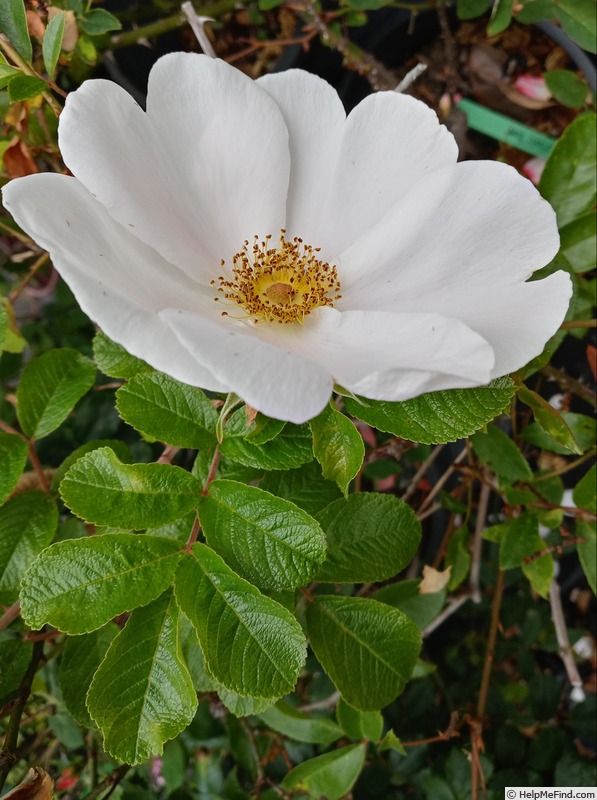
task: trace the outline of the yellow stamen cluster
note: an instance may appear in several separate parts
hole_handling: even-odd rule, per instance
[[[317,258],[320,249],[304,244],[302,239],[295,237],[291,242],[284,239],[286,231],[282,230],[277,246],[271,246],[271,234],[262,239],[255,235],[252,246],[247,239],[240,252],[234,254],[232,275],[224,275],[211,282],[223,296],[214,299],[221,303],[228,301],[245,310],[246,316],[235,318],[250,318],[255,322],[302,323],[307,315],[316,308],[322,306],[331,306],[341,297],[336,267]],[[224,316],[236,316],[223,311]]]

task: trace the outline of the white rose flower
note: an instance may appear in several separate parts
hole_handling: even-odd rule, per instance
[[[457,163],[456,141],[422,102],[390,91],[367,96],[347,118],[336,92],[320,78],[296,69],[253,81],[226,63],[203,56],[178,53],[161,58],[150,74],[146,113],[120,86],[105,80],[90,80],[69,96],[60,119],[59,142],[64,161],[75,177],[42,173],[13,181],[4,189],[5,204],[21,227],[46,249],[85,312],[113,339],[133,354],[180,381],[217,392],[234,392],[265,415],[300,423],[318,414],[329,400],[334,383],[367,398],[398,402],[429,391],[483,385],[520,367],[538,354],[564,318],[571,293],[570,278],[562,271],[530,284],[526,279],[555,256],[560,242],[553,210],[530,183],[509,166],[493,162]]]

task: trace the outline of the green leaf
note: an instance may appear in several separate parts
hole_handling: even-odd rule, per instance
[[[0,32],[4,33],[10,42],[26,62],[30,64],[32,59],[32,47],[27,25],[25,8],[23,0],[4,0],[0,5]]]
[[[0,604],[12,604],[18,597],[20,581],[28,568],[35,559],[50,543],[55,535],[58,524],[58,510],[54,501],[41,491],[31,490],[17,495],[6,502],[0,509]]]
[[[37,629],[48,623],[66,632],[74,634],[86,633],[101,627],[116,616],[151,602],[166,590],[171,583],[181,553],[179,543],[147,535],[117,534],[106,535],[68,540],[56,543],[46,550],[28,570],[22,581],[21,604],[23,617],[32,628]]]
[[[509,407],[514,391],[514,383],[506,376],[494,381],[486,387],[435,392],[425,394],[411,400],[400,403],[392,403],[364,400],[364,406],[349,398],[345,398],[345,406],[350,414],[366,422],[381,431],[388,432],[406,439],[426,444],[436,444],[454,441],[474,433]]]
[[[42,52],[45,68],[49,77],[53,78],[62,47],[65,27],[65,13],[61,10],[50,20],[46,28],[42,44]]]
[[[559,0],[554,3],[556,16],[565,32],[582,48],[594,54],[597,52],[597,24],[596,11],[597,7],[594,0]]]
[[[35,76],[25,75],[21,74],[13,78],[8,84],[8,92],[9,100],[13,103],[29,100],[37,96],[47,90],[47,84],[44,80]]]
[[[570,268],[576,273],[584,273],[594,269],[596,265],[597,241],[597,213],[593,211],[582,215],[566,225],[560,231],[561,242],[560,255],[564,257]]]
[[[127,463],[131,463],[132,459],[131,453],[126,445],[123,441],[115,439],[101,439],[85,443],[71,452],[61,464],[55,472],[52,481],[51,490],[56,493],[59,490],[60,484],[65,475],[73,464],[84,455],[95,450],[106,447],[111,449],[122,462]]]
[[[176,577],[175,590],[178,603],[195,627],[208,669],[211,675],[226,688],[244,696],[277,698],[291,691],[305,662],[305,640],[301,629],[293,615],[275,601],[261,594],[258,589],[238,576],[206,545],[197,542],[181,562]]]
[[[196,691],[201,693],[215,691],[220,687],[207,671],[202,651],[194,628],[190,621],[184,616],[181,617],[180,638],[184,658],[190,673]]]
[[[446,597],[446,590],[431,593],[421,594],[419,591],[420,579],[407,579],[381,588],[374,594],[373,599],[393,606],[407,615],[421,630],[427,627],[437,616],[443,608]]]
[[[471,437],[471,444],[476,455],[485,465],[497,475],[511,482],[526,480],[532,478],[532,472],[525,458],[510,437],[493,424],[487,426],[486,432],[478,432]]]
[[[146,436],[171,445],[193,449],[209,448],[216,445],[215,430],[218,416],[213,406],[201,390],[181,383],[159,372],[136,375],[116,392],[116,406],[121,417],[134,428]]]
[[[231,481],[217,480],[212,483],[200,506],[200,519],[208,544],[241,576],[265,589],[289,589],[309,583],[313,578],[318,566],[325,558],[326,540],[318,523],[295,505],[258,488]]]
[[[98,52],[94,42],[88,35],[80,35],[76,42],[75,53],[83,63],[94,67],[98,59]]]
[[[414,668],[421,645],[420,634],[417,627],[406,615],[394,608],[371,599],[329,596],[319,596],[307,609],[307,628],[311,644],[316,656],[346,701],[355,708],[365,711],[381,709],[401,693]]]
[[[136,530],[162,525],[173,521],[183,516],[197,506],[200,498],[201,486],[197,480],[182,468],[159,463],[126,465],[121,463],[111,449],[106,447],[95,450],[81,457],[67,472],[60,485],[61,496],[68,507],[78,516],[90,523]]]
[[[119,20],[105,9],[97,8],[86,12],[79,20],[80,28],[89,35],[95,36],[104,34],[116,30],[120,30],[122,26]]]
[[[579,447],[562,413],[556,409],[537,393],[530,390],[524,385],[518,388],[518,398],[532,409],[535,421],[546,433],[567,450],[576,454],[582,454],[583,451]]]
[[[19,69],[13,67],[0,61],[0,89],[4,89],[15,77],[22,74]],[[0,352],[4,345],[5,339],[0,334]],[[5,313],[2,305],[0,305],[0,321]],[[7,334],[4,330],[4,336]]]
[[[79,724],[85,727],[91,727],[93,723],[88,711],[86,703],[86,697],[93,677],[104,657],[109,646],[119,630],[116,625],[109,623],[98,630],[77,636],[67,637],[59,669],[58,678],[64,701],[69,712]]]
[[[467,526],[461,526],[451,536],[447,549],[444,566],[451,568],[450,579],[447,587],[450,592],[456,589],[465,579],[468,575],[471,563],[471,556],[469,548],[470,535]]]
[[[324,717],[313,717],[299,711],[284,700],[280,700],[274,706],[259,714],[260,719],[270,728],[294,740],[316,744],[329,745],[343,736],[343,730],[333,721]]]
[[[87,702],[89,713],[104,734],[104,749],[115,758],[130,764],[138,764],[153,755],[162,755],[164,742],[175,737],[192,722],[197,706],[197,698],[189,672],[183,659],[178,633],[179,627],[179,613],[171,592],[167,592],[147,606],[134,611],[124,628],[113,641],[90,686]]]
[[[22,473],[26,463],[28,451],[27,444],[18,436],[0,431],[0,463],[3,467],[0,471],[0,506],[5,500],[15,487]]]
[[[308,793],[309,798],[326,798],[326,800],[340,800],[346,796],[356,781],[363,767],[366,751],[366,744],[355,744],[343,747],[302,762],[288,773],[281,783],[281,787],[286,790],[301,790]]]
[[[562,444],[536,423],[527,426],[521,433],[521,438],[525,441],[547,451],[563,455],[579,452],[585,452],[595,445],[596,423],[594,418],[572,412],[559,412],[562,419],[570,431],[573,438],[575,450]],[[559,438],[563,438],[562,433]]]
[[[497,0],[494,3],[490,20],[487,27],[487,35],[491,37],[503,32],[511,24],[514,0]]]
[[[251,425],[247,425],[245,435],[247,439],[250,439],[253,444],[262,444],[271,440],[278,436],[287,424],[285,421],[273,419],[269,418],[259,412]]]
[[[594,146],[597,133],[596,126],[596,114],[582,114],[571,123],[560,138],[549,156],[539,184],[539,189],[544,198],[548,200],[556,211],[560,228],[574,220],[580,215],[592,209],[596,195],[596,173],[597,159]]]
[[[545,544],[539,535],[537,518],[529,512],[524,512],[519,517],[509,520],[505,525],[505,530],[501,541],[499,563],[500,569],[505,570],[520,566],[525,559],[545,548]]]
[[[359,740],[366,739],[373,742],[377,742],[381,737],[383,730],[383,717],[379,711],[359,711],[351,707],[341,698],[338,702],[336,714],[339,723],[345,732],[350,738]]]
[[[89,390],[94,385],[96,372],[94,366],[90,360],[72,349],[60,349],[50,350],[27,364],[23,372],[17,391],[17,415],[22,429],[26,435],[39,439],[47,435],[59,427],[67,418],[76,404]]]
[[[381,581],[391,577],[406,567],[414,556],[420,541],[421,527],[414,512],[408,505],[392,495],[369,493],[358,493],[336,501],[316,516],[325,533],[328,544],[328,556],[317,572],[317,580],[329,582],[355,582],[360,583]]]
[[[525,561],[521,564],[522,572],[526,576],[535,592],[545,599],[549,598],[549,589],[554,573],[554,561],[551,553],[546,553],[535,558]]]
[[[324,478],[335,482],[346,497],[350,482],[357,474],[363,464],[364,454],[364,444],[361,436],[350,419],[340,412],[333,405],[328,404],[321,414],[309,422],[313,436],[313,452],[322,467]]]
[[[394,750],[404,757],[407,757],[407,752],[400,740],[392,729],[389,729],[383,738],[379,746],[379,751]]]
[[[336,499],[340,498],[341,494],[337,485],[323,478],[319,464],[315,460],[292,470],[267,472],[260,483],[261,488],[273,494],[291,501],[311,515],[315,515]]]
[[[597,529],[595,523],[587,520],[579,519],[577,523],[576,534],[585,541],[577,543],[577,550],[580,562],[589,584],[593,592],[597,594]]]
[[[272,440],[260,443],[250,438],[251,428],[247,429],[245,408],[240,408],[231,417],[224,430],[224,439],[220,447],[222,455],[245,466],[254,467],[267,470],[284,470],[298,467],[313,459],[312,438],[308,425],[300,425],[286,424],[281,433]]]
[[[220,699],[225,706],[233,714],[238,717],[250,716],[262,713],[272,705],[274,701],[270,698],[262,698],[247,696],[242,696],[236,693],[232,692],[221,686],[217,686],[217,692]]]
[[[545,82],[555,99],[564,105],[573,108],[578,108],[582,106],[587,98],[588,88],[585,82],[578,77],[575,73],[569,70],[562,69],[549,71],[543,74]]]
[[[32,657],[33,646],[32,642],[19,639],[18,638],[0,640],[0,704],[12,694],[15,693],[24,677]]]
[[[131,355],[120,345],[110,339],[102,332],[98,332],[93,341],[93,354],[98,369],[108,377],[122,379],[130,379],[140,373],[153,371],[152,367],[142,360]]]
[[[574,489],[573,496],[574,503],[577,507],[586,509],[594,513],[597,512],[596,488],[597,486],[597,465],[594,464],[578,483]]]
[[[474,19],[484,14],[492,4],[492,0],[457,0],[456,7],[458,19],[463,20]]]

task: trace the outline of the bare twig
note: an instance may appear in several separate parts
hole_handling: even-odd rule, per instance
[[[554,626],[559,647],[559,653],[563,663],[569,680],[572,687],[572,698],[577,702],[582,702],[585,698],[585,694],[581,678],[571,648],[561,600],[560,586],[554,577],[550,583],[549,596],[552,619]]]
[[[469,592],[452,599],[445,608],[421,633],[422,638],[425,638],[438,628],[466,602],[471,598],[471,594]]]
[[[470,591],[473,602],[477,603],[481,602],[480,577],[481,560],[483,541],[482,536],[486,523],[489,499],[491,492],[490,486],[484,483],[481,487],[477,512],[477,516],[473,540],[472,559],[469,581]]]
[[[446,445],[440,444],[435,447],[425,461],[421,465],[411,480],[401,498],[403,501],[407,501],[415,491],[419,482],[444,447]]]
[[[19,617],[20,613],[20,604],[18,600],[11,606],[7,608],[0,618],[0,631],[6,629],[13,621]]]
[[[205,29],[205,23],[214,21],[213,17],[205,16],[199,16],[196,12],[190,0],[182,3],[181,9],[204,53],[212,58],[216,58],[217,56]]]
[[[419,509],[419,514],[421,514],[441,490],[454,472],[456,467],[465,457],[467,453],[466,445],[452,463],[452,464],[440,478],[428,495],[427,495]]]
[[[492,605],[490,628],[488,639],[481,683],[476,712],[477,719],[481,721],[484,715],[485,711],[490,680],[493,666],[499,619],[501,603],[504,589],[504,581],[505,575],[504,571],[499,570],[497,576]]]

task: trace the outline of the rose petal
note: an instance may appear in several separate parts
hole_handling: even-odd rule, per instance
[[[193,277],[208,281],[216,275],[221,259],[227,259],[242,246],[243,240],[256,234],[275,233],[284,225],[289,162],[286,128],[278,107],[267,94],[247,77],[224,62],[193,54],[175,53],[160,59],[150,74],[146,115],[125,91],[109,81],[88,81],[69,97],[60,119],[59,140],[65,163],[90,192],[104,204],[112,216],[169,261],[177,264]]]
[[[252,335],[249,328],[241,323],[229,326],[225,329],[197,314],[175,308],[162,311],[159,315],[170,327],[184,347],[193,355],[199,350],[201,360],[213,373],[220,382],[242,397],[245,402],[268,416],[301,424],[321,412],[331,395],[333,382],[330,372],[315,363],[292,352],[288,348],[263,341]]]
[[[212,373],[182,348],[168,327],[159,318],[156,312],[165,305],[210,310],[210,299],[181,271],[164,261],[158,253],[142,243],[110,217],[105,210],[75,178],[45,173],[10,182],[3,190],[4,203],[20,226],[51,254],[53,262],[74,293],[81,307],[112,339],[121,344],[132,354],[147,361],[151,365],[182,381],[216,391],[227,391]]]
[[[497,353],[493,376],[501,375],[518,368],[542,351],[545,342],[557,329],[565,315],[570,296],[570,280],[563,272],[549,279],[526,284],[526,279],[537,269],[550,262],[558,251],[559,239],[554,211],[529,182],[508,166],[492,162],[467,162],[429,175],[382,220],[341,256],[339,272],[343,297],[337,308],[383,309],[404,312],[433,312],[461,320],[488,340]],[[524,302],[531,304],[525,314],[522,309]]]

